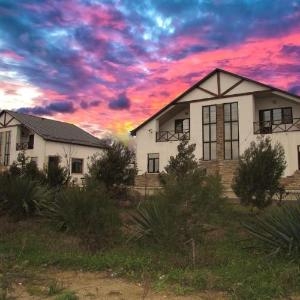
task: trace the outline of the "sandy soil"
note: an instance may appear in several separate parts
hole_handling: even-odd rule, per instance
[[[50,280],[54,280],[61,283],[65,290],[71,291],[75,292],[79,299],[96,300],[139,300],[143,299],[152,300],[168,299],[172,300],[213,299],[226,299],[223,293],[215,292],[206,292],[194,294],[186,296],[180,296],[167,292],[156,293],[150,289],[148,283],[140,284],[136,284],[117,278],[111,278],[108,274],[99,272],[87,272],[59,271],[51,270],[44,274],[39,275],[39,280],[35,279],[34,282],[19,282],[13,285],[13,289],[11,295],[15,297],[15,299],[26,299],[30,300],[45,299],[54,299],[58,295],[50,297],[46,295],[46,290]]]

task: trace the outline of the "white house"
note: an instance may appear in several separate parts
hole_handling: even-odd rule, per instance
[[[26,155],[36,162],[39,169],[43,169],[47,168],[49,164],[56,164],[61,160],[61,165],[68,167],[73,180],[79,183],[84,174],[88,172],[88,166],[89,158],[94,154],[99,153],[103,150],[105,146],[104,142],[95,137],[76,126],[72,124],[34,116],[15,112],[13,111],[3,110],[0,114],[0,169],[11,165],[17,158],[19,152],[25,150]]]
[[[201,160],[208,172],[222,174],[224,184],[229,188],[237,165],[237,159],[258,135],[268,135],[275,142],[280,142],[284,147],[287,163],[285,176],[291,176],[295,185],[295,177],[299,175],[298,182],[300,188],[300,176],[297,172],[300,168],[300,97],[285,91],[221,69],[216,69],[210,73],[132,131],[131,135],[136,136],[137,152],[137,164],[140,177],[147,178],[154,178],[148,174],[158,173],[163,171],[171,156],[176,155],[179,139],[187,139],[196,144],[196,157]],[[141,183],[141,179],[137,178],[137,182]]]

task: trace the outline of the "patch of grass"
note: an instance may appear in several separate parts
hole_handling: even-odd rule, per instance
[[[74,293],[76,292],[70,291],[66,291],[64,292],[55,298],[55,300],[77,300],[80,298]]]
[[[205,239],[196,245],[196,253],[197,263],[194,268],[190,263],[190,257],[184,256],[180,253],[164,252],[154,246],[150,247],[142,244],[136,244],[114,247],[114,248],[91,253],[80,247],[80,242],[66,234],[56,232],[46,224],[40,223],[35,226],[28,226],[22,223],[17,230],[7,232],[0,235],[0,256],[7,257],[15,264],[39,270],[45,270],[51,266],[66,269],[89,271],[109,271],[112,277],[122,276],[134,280],[141,281],[145,273],[156,290],[162,290],[170,288],[178,294],[184,294],[201,290],[222,291],[233,299],[263,299],[286,298],[290,295],[300,293],[300,269],[298,261],[291,262],[284,257],[269,257],[253,248],[252,241],[241,242],[249,238],[239,224],[241,220],[252,217],[247,211],[238,207],[224,217],[227,221],[220,219],[216,225],[217,229],[207,233]],[[48,287],[49,294],[60,296],[64,295],[67,291],[61,293],[59,283],[53,282]],[[57,298],[63,300],[70,298]],[[26,236],[26,243],[23,242]]]
[[[50,296],[56,295],[62,292],[64,289],[63,283],[56,280],[55,280],[51,282],[50,282],[47,289],[47,295]]]

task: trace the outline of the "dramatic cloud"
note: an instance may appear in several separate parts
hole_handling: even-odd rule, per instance
[[[129,109],[130,107],[130,101],[126,96],[125,94],[121,94],[117,99],[113,100],[109,103],[109,108],[113,109],[114,110],[118,110]]]
[[[76,110],[72,102],[55,102],[43,107],[41,106],[20,108],[16,111],[23,113],[33,114],[38,115],[47,115],[51,116],[56,113],[74,113]]]
[[[108,132],[127,135],[129,130],[166,104],[185,89],[216,67],[227,69],[300,94],[300,0],[284,1],[280,0],[248,1],[229,0],[225,1],[181,0],[155,0],[151,1],[113,0],[42,0],[32,0],[20,1],[2,0],[0,4],[0,108],[16,109],[33,114],[49,116],[75,123],[99,135]]]

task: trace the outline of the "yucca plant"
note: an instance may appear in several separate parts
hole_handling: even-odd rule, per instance
[[[132,214],[131,218],[132,222],[131,232],[131,236],[130,240],[143,241],[148,239],[155,243],[162,245],[167,245],[172,246],[179,238],[179,221],[176,217],[176,212],[175,207],[171,207],[166,201],[163,197],[157,196],[153,196],[143,202],[138,208],[136,212]]]
[[[39,185],[38,182],[32,180],[24,177],[15,177],[5,173],[0,175],[0,211],[7,214],[11,216],[17,220],[28,217],[32,216],[36,213],[41,202],[46,200],[49,195],[49,193],[45,187]]]
[[[77,187],[67,188],[58,192],[54,200],[44,204],[40,207],[42,216],[48,218],[60,231],[66,231],[78,236],[85,242],[97,247],[100,247],[100,241],[111,241],[112,239],[119,231],[121,223],[118,212],[112,200],[104,187],[98,186],[97,188],[83,189]]]
[[[281,207],[277,207],[273,209],[264,216],[260,217],[261,216],[256,217],[252,222],[243,223],[243,225],[249,232],[253,236],[262,242],[261,246],[264,245],[271,254],[284,254],[290,256],[295,256],[300,254],[300,206],[299,202],[294,204],[287,204]]]

